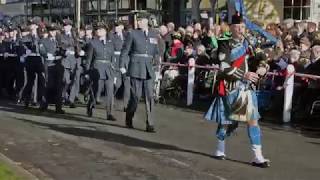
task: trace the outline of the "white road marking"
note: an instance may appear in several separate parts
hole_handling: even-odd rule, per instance
[[[186,167],[190,167],[190,165],[188,164],[173,158],[170,158],[169,160],[175,163]]]

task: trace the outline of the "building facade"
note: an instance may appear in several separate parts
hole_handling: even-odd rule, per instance
[[[132,22],[134,15],[139,12],[147,12],[154,15],[161,23],[161,21],[165,22],[172,21],[180,25],[185,25],[192,22],[194,14],[193,7],[194,1],[198,1],[200,0],[81,0],[81,20],[85,23],[91,22],[97,20],[110,20],[118,18],[127,21]],[[271,22],[280,22],[284,19],[291,18],[298,20],[305,20],[319,22],[320,18],[320,0],[245,0],[245,4],[247,8],[247,15],[253,20],[265,24]],[[20,15],[21,16],[39,16],[44,18],[45,20],[52,21],[66,17],[74,18],[75,10],[75,0],[0,0],[0,14],[6,14],[12,16]],[[226,10],[226,4],[227,0],[216,0],[217,2],[216,7],[212,8],[211,2],[214,0],[201,0],[200,5],[199,13],[202,20],[206,20],[212,15],[212,11],[220,15],[224,11]]]

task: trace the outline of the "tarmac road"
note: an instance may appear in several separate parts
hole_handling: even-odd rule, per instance
[[[51,112],[41,113],[34,109],[26,109],[3,101],[0,105],[0,152],[4,154],[41,179],[74,180],[136,180],[156,180],[160,179],[173,180],[210,180],[316,180],[320,178],[320,131],[306,132],[300,130],[284,129],[276,125],[262,123],[264,155],[272,161],[272,167],[268,169],[261,169],[250,166],[251,153],[245,125],[241,125],[236,136],[229,138],[227,144],[227,150],[228,160],[224,161],[215,160],[210,157],[215,147],[215,124],[206,122],[202,119],[203,114],[198,112],[166,106],[158,105],[155,110],[157,121],[156,129],[157,133],[151,134],[144,132],[145,126],[145,115],[144,106],[140,105],[134,122],[135,130],[126,129],[124,125],[124,113],[119,111],[114,112],[119,121],[111,122],[105,120],[105,111],[101,109],[96,111],[93,118],[86,117],[85,108],[81,107],[74,109],[66,108],[67,114],[58,116]]]

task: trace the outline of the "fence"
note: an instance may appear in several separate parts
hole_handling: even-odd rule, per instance
[[[294,81],[295,77],[299,77],[303,78],[316,80],[320,80],[320,76],[308,74],[296,73],[293,65],[288,65],[287,69],[285,74],[283,74],[275,72],[269,72],[268,71],[267,76],[283,76],[285,79],[283,87],[284,87],[284,95],[283,118],[283,122],[286,123],[290,122],[291,118],[292,105],[292,101],[294,89]],[[215,66],[205,66],[195,65],[195,62],[190,62],[187,64],[171,63],[162,62],[161,67],[173,66],[174,67],[183,67],[188,68],[188,77],[187,98],[187,105],[191,105],[193,100],[193,89],[194,85],[195,69],[203,69],[216,71],[220,71],[219,67]]]

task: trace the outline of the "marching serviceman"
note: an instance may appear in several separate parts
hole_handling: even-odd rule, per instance
[[[121,23],[119,22],[114,24],[114,31],[112,34],[112,40],[114,44],[115,48],[114,57],[115,55],[114,62],[114,66],[116,70],[115,73],[115,89],[114,94],[116,95],[120,87],[123,85],[124,89],[123,99],[124,109],[128,108],[127,107],[130,95],[130,78],[124,74],[121,74],[120,69],[120,56],[123,45],[125,38],[124,29],[124,25]],[[125,66],[127,69],[128,65],[127,62]]]
[[[98,23],[96,29],[96,33],[97,37],[91,41],[87,50],[87,69],[91,70],[90,77],[93,81],[93,85],[94,97],[90,98],[88,106],[88,115],[92,117],[92,109],[94,105],[94,100],[91,98],[95,98],[95,101],[100,96],[103,89],[105,86],[106,98],[106,114],[107,120],[113,121],[117,120],[112,116],[112,111],[114,91],[114,70],[113,61],[115,48],[113,43],[107,31],[107,27],[102,23]]]
[[[159,56],[158,41],[158,37],[156,33],[149,29],[148,24],[148,19],[145,17],[138,17],[138,29],[129,32],[124,43],[124,46],[121,52],[120,59],[120,70],[122,74],[126,74],[130,77],[131,85],[131,94],[128,106],[126,110],[126,126],[129,128],[133,128],[132,120],[137,109],[138,103],[143,93],[145,96],[146,109],[147,113],[146,130],[148,132],[155,132],[154,125],[154,119],[153,115],[154,107],[154,101],[153,92],[155,73],[153,67],[153,61]],[[128,67],[126,69],[126,64],[129,59]]]
[[[62,96],[63,86],[64,68],[61,63],[63,55],[64,55],[59,46],[56,37],[57,26],[54,24],[52,24],[46,28],[49,34],[48,37],[41,40],[39,45],[41,54],[44,59],[44,63],[46,71],[46,96],[45,100],[46,100],[41,108],[44,112],[48,108],[48,104],[50,100],[55,103],[56,113],[60,114],[64,114],[64,111],[62,109],[62,102],[63,104]]]
[[[16,94],[16,103],[18,104],[22,103],[22,96],[23,90],[25,83],[25,69],[26,53],[28,44],[26,43],[30,42],[30,29],[28,26],[22,25],[20,28],[21,35],[19,38],[19,45],[17,48],[17,54],[19,58],[19,60],[16,66],[16,72],[15,70],[16,76],[16,80],[15,84],[16,84],[15,88]]]
[[[8,98],[13,98],[15,95],[14,87],[15,75],[16,75],[14,70],[12,69],[15,69],[18,62],[17,50],[18,44],[17,32],[18,28],[14,27],[10,27],[9,30],[9,38],[7,39],[5,39],[5,44],[6,48],[5,59],[4,63],[6,68],[5,71],[5,86],[7,94],[10,97]]]
[[[23,91],[23,95],[25,106],[26,107],[28,107],[30,103],[32,90],[33,92],[34,99],[33,101],[40,100],[40,107],[44,101],[45,79],[45,71],[44,66],[39,50],[39,42],[40,38],[38,34],[38,25],[39,21],[37,19],[33,19],[29,21],[29,27],[31,31],[31,32],[28,38],[28,41],[25,42],[27,50],[26,51],[26,56],[27,54],[25,65],[26,70],[27,74],[27,83]],[[36,78],[37,75],[38,82],[35,82]],[[35,87],[33,91],[33,89],[34,85]]]
[[[79,69],[81,59],[75,57],[77,52],[76,45],[76,39],[75,34],[72,30],[72,21],[69,19],[64,19],[63,22],[63,30],[62,34],[58,37],[57,36],[58,41],[58,45],[60,46],[65,53],[64,58],[63,56],[62,64],[65,68],[64,73],[64,86],[63,95],[65,102],[70,104],[70,108],[74,108],[75,106],[74,102],[79,90],[77,85],[76,84],[78,81],[76,74]]]
[[[5,39],[5,35],[4,31],[2,32],[0,32],[0,94],[3,95],[2,92],[4,91],[2,91],[5,87],[5,71],[6,69],[4,61],[5,61],[5,56],[4,58],[6,51]]]

